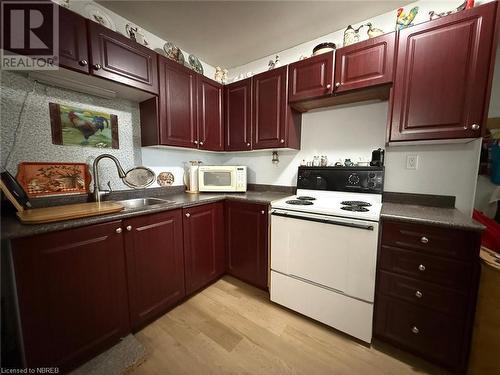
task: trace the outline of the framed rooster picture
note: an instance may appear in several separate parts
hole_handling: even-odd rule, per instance
[[[50,114],[52,135],[52,143],[59,145],[74,145],[101,148],[119,148],[118,131],[118,119],[116,115],[65,105],[54,103],[49,103]]]

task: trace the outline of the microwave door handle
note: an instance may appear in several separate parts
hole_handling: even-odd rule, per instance
[[[316,218],[296,215],[285,213],[276,212],[272,212],[272,215],[277,216],[290,218],[321,223],[355,228],[360,229],[369,230],[374,231],[374,226],[372,225],[338,221],[333,219],[321,218]]]

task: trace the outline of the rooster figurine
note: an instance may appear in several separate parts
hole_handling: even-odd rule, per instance
[[[419,8],[418,6],[413,7],[408,14],[405,13],[403,8],[399,8],[397,11],[396,30],[400,30],[402,29],[413,25],[412,23],[416,16],[418,12]]]
[[[81,144],[87,144],[89,137],[95,134],[98,130],[103,131],[105,127],[110,127],[107,119],[103,117],[95,117],[93,122],[86,120],[81,119],[74,111],[68,112],[68,117],[73,126],[81,132],[85,139],[85,141]]]

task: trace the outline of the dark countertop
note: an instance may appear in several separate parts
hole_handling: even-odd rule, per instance
[[[400,203],[384,202],[382,206],[381,219],[388,219],[400,221],[413,222],[423,224],[428,224],[458,229],[481,231],[485,229],[485,227],[455,208],[451,208],[435,207]]]
[[[291,195],[290,193],[263,191],[249,191],[245,193],[207,193],[195,194],[181,193],[151,194],[151,196],[176,202],[171,204],[147,206],[139,209],[129,210],[124,210],[116,213],[44,224],[29,225],[21,223],[13,214],[2,216],[1,225],[1,240],[7,240],[78,227],[99,223],[123,219],[131,217],[182,208],[190,207],[203,204],[221,201],[226,199],[239,200],[255,203],[269,204],[272,201]],[[140,197],[146,197],[150,195],[142,193]],[[126,199],[123,196],[118,199]],[[136,198],[139,196],[129,197]]]

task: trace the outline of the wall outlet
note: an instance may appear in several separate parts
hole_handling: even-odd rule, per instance
[[[406,169],[410,169],[414,170],[418,169],[418,155],[407,155],[406,160]]]

